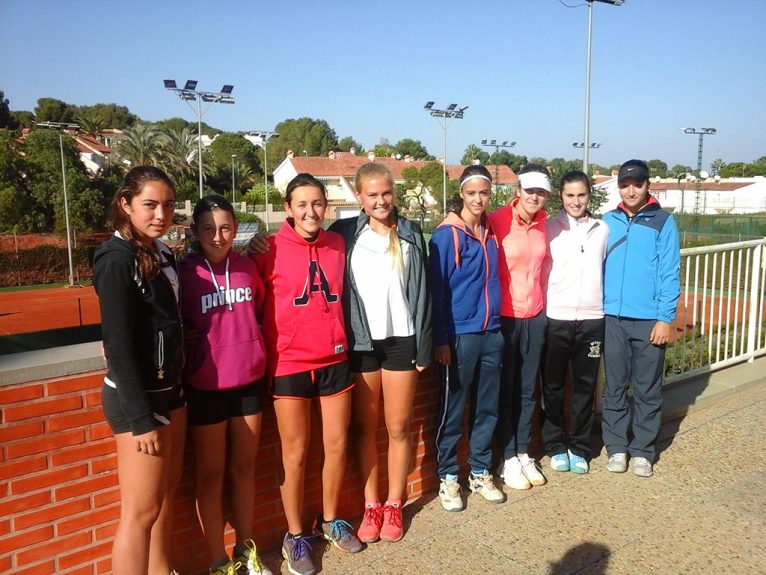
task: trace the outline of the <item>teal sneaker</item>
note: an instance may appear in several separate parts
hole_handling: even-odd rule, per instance
[[[570,470],[574,473],[579,474],[587,474],[589,470],[589,465],[586,459],[569,451],[568,455],[569,461]]]
[[[321,515],[315,520],[314,529],[315,534],[322,537],[328,541],[334,546],[342,551],[349,553],[356,553],[362,551],[364,546],[355,534],[351,525],[347,522],[341,519],[336,518],[328,522],[324,522]]]
[[[570,459],[567,453],[559,453],[554,455],[550,459],[550,466],[554,471],[561,472],[566,472],[570,471]]]

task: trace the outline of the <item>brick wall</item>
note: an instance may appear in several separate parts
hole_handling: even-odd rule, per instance
[[[116,473],[115,443],[100,409],[101,372],[0,387],[0,573],[29,574],[100,574],[110,572],[110,550],[119,515],[119,495]],[[275,548],[279,543],[286,527],[279,496],[280,450],[273,412],[269,407],[265,412],[257,463],[255,525],[256,541],[261,549]],[[415,445],[407,489],[410,500],[436,488],[433,426],[438,392],[433,370],[428,370],[421,378],[416,396],[412,431]],[[195,513],[193,498],[193,469],[188,448],[183,478],[178,489],[174,539],[176,566],[183,573],[206,573],[209,559]],[[321,462],[321,443],[316,417],[312,421],[315,428],[307,472],[306,515],[307,523],[321,508],[320,466]],[[355,462],[350,452],[341,500],[340,515],[358,519],[363,499]],[[379,433],[381,477],[385,477],[386,434],[381,415]],[[234,545],[233,532],[227,533],[227,544]],[[385,496],[385,482],[380,489]]]

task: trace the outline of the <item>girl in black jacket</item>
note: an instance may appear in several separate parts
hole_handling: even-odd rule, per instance
[[[129,171],[111,203],[110,223],[116,232],[95,255],[94,286],[99,297],[107,371],[102,389],[102,404],[107,421],[115,434],[121,502],[120,520],[113,544],[112,563],[114,575],[166,575],[171,572],[169,546],[172,527],[172,507],[174,491],[181,472],[186,424],[186,408],[180,384],[180,376],[183,363],[181,323],[178,302],[178,278],[172,253],[160,240],[172,223],[175,201],[175,187],[159,168],[140,166]]]

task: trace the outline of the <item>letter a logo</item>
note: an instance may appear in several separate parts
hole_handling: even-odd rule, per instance
[[[309,300],[310,293],[316,292],[321,290],[327,303],[336,303],[339,299],[337,294],[332,293],[326,277],[321,267],[316,260],[310,261],[307,279],[302,295],[294,299],[294,305],[299,306],[307,305]],[[317,275],[319,281],[317,284]]]

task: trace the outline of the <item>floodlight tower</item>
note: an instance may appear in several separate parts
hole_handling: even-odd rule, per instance
[[[443,173],[443,214],[446,215],[447,185],[447,130],[450,124],[453,119],[463,119],[464,112],[469,106],[466,105],[461,107],[457,104],[451,104],[445,109],[440,109],[434,108],[434,101],[427,101],[423,108],[433,117],[436,118],[442,127],[444,132],[444,150]]]

